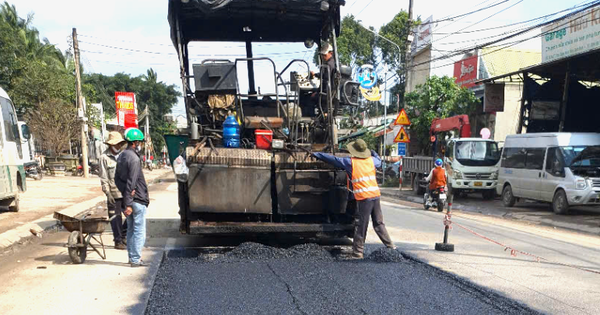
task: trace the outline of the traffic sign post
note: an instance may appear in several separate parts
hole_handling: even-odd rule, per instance
[[[404,128],[405,127],[401,127],[394,140],[395,143],[409,143],[410,141],[409,137],[407,133]]]
[[[405,111],[403,108],[398,115],[394,123],[396,125],[407,126],[411,124],[406,112]]]

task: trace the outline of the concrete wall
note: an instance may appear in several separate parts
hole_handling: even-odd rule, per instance
[[[493,139],[496,141],[505,141],[507,135],[516,134],[519,121],[519,114],[521,103],[522,91],[523,85],[519,82],[511,83],[506,81],[505,90],[504,112],[496,112],[495,126],[493,133]]]
[[[430,71],[431,63],[429,62],[431,58],[431,49],[427,48],[414,57],[412,63],[414,65],[424,63],[424,64],[417,66],[410,71],[408,86],[408,91],[411,92],[415,90],[417,85],[424,84],[430,75]]]

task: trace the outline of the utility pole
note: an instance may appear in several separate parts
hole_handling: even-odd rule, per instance
[[[145,111],[146,115],[145,124],[146,146],[145,145],[146,151],[146,161],[150,161],[150,155],[151,155],[149,151],[150,147],[150,142],[149,123],[149,113],[148,106],[147,104]]]
[[[407,40],[406,57],[405,90],[405,94],[409,93],[410,77],[410,71],[409,67],[412,65],[411,46],[412,41],[408,39],[410,36],[413,17],[413,0],[409,0],[408,19],[407,25],[408,33]],[[398,112],[400,112],[400,108],[398,105]]]
[[[383,144],[383,148],[382,152],[383,154],[382,173],[383,177],[382,182],[382,187],[385,183],[385,177],[386,159],[386,154],[387,122],[387,77],[388,67],[386,66],[385,76],[384,91],[383,95],[384,117],[384,127]]]
[[[73,39],[74,61],[75,67],[76,85],[77,105],[80,116],[81,130],[81,141],[82,164],[84,177],[89,178],[88,154],[87,137],[85,129],[86,124],[82,92],[81,83],[80,63],[79,52],[76,28],[73,28],[72,39]]]

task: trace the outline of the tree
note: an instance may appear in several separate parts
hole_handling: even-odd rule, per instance
[[[376,58],[374,49],[375,45],[375,35],[371,32],[365,29],[353,15],[346,15],[341,22],[341,32],[339,37],[337,40],[338,50],[338,54],[341,64],[348,65],[354,68],[359,67],[365,64],[373,64],[376,62]],[[374,31],[373,27],[368,28]]]
[[[39,102],[36,107],[28,112],[26,116],[29,126],[37,138],[41,140],[45,147],[49,149],[53,155],[57,156],[68,149],[70,141],[75,140],[80,130],[77,120],[77,111],[73,104],[67,103],[60,99],[54,98]]]
[[[429,136],[429,130],[434,118],[445,118],[457,115],[473,113],[479,101],[469,89],[459,87],[453,80],[455,79],[447,76],[442,77],[432,76],[422,85],[418,85],[416,91],[407,94],[405,110],[411,119],[411,143],[416,143],[424,150],[428,149],[430,145]]]
[[[39,60],[35,60],[28,63],[22,67],[20,76],[13,78],[10,93],[19,114],[22,115],[35,108],[50,99],[58,99],[73,105],[75,100],[74,88],[75,82],[74,77],[64,70],[49,65]]]
[[[136,100],[138,108],[138,113],[142,111],[148,106],[150,114],[150,123],[151,137],[157,150],[160,150],[164,144],[163,134],[172,132],[172,126],[163,119],[164,115],[168,114],[177,102],[177,98],[181,95],[175,85],[168,85],[163,82],[158,80],[158,74],[152,69],[148,69],[146,74],[134,77],[124,73],[118,73],[113,76],[107,76],[100,74],[94,74],[84,75],[84,84],[93,87],[95,91],[94,95],[89,96],[91,102],[101,102],[105,113],[114,117],[115,115],[115,104],[114,95],[116,91],[124,91],[136,93]]]
[[[406,49],[406,45],[411,29],[418,25],[418,21],[409,23],[408,14],[406,11],[400,11],[391,21],[381,27],[378,34],[399,46],[398,47],[381,38],[377,38],[376,45],[381,51],[383,60],[388,66],[391,71],[395,72],[399,79],[398,83],[390,89],[390,93],[394,96],[389,98],[393,104],[399,96],[401,104],[403,103],[406,80],[407,61],[406,57],[407,53]]]
[[[59,50],[46,39],[40,40],[38,30],[32,26],[33,14],[29,14],[26,19],[20,18],[14,5],[4,2],[0,7],[0,57],[0,84],[5,87],[13,100],[19,114],[23,115],[26,111],[42,101],[52,98],[56,98],[68,101],[73,99],[74,87],[71,77],[65,67],[65,58]]]

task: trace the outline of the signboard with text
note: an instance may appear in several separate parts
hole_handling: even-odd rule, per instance
[[[406,143],[397,143],[398,155],[398,156],[402,156],[402,157],[406,156]]]
[[[420,53],[424,49],[430,46],[432,42],[432,37],[433,29],[432,31],[433,21],[433,17],[431,16],[426,19],[426,20],[421,22],[421,24],[414,28],[414,32],[415,36],[411,45],[411,55],[414,56]]]
[[[125,129],[133,127],[138,127],[137,114],[137,108],[135,100],[135,94],[130,92],[115,92],[115,98],[117,119],[119,126],[123,126]]]
[[[477,80],[478,66],[478,55],[474,55],[458,61],[454,65],[454,72],[455,82],[460,86],[468,88],[475,86],[475,81]]]
[[[542,63],[548,62],[595,50],[600,48],[600,4],[589,9],[560,20],[542,28]]]

